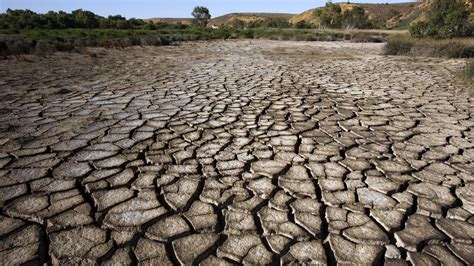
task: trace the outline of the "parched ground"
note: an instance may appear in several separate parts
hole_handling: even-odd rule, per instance
[[[381,44],[321,43],[257,41],[220,41],[182,44],[178,46],[97,51],[98,58],[79,54],[58,54],[44,58],[35,57],[0,62],[0,264],[34,263],[71,264],[117,263],[222,265],[229,264],[327,263],[388,264],[453,265],[474,264],[474,98],[469,98],[468,89],[454,78],[463,61],[381,56]]]

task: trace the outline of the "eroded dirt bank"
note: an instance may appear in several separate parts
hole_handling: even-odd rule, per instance
[[[440,263],[447,265],[474,264],[474,168],[473,99],[453,75],[462,65],[462,61],[380,56],[381,44],[280,42],[251,40],[184,44],[179,46],[100,51],[97,58],[78,54],[58,54],[45,58],[30,57],[24,61],[0,61],[0,263],[5,265],[24,262],[81,263],[126,263],[223,265],[227,263],[261,264],[298,262],[323,263],[396,263],[409,261],[415,264]]]

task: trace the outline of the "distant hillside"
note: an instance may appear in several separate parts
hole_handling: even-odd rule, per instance
[[[271,19],[281,19],[288,20],[293,17],[295,16],[295,14],[281,13],[232,13],[228,14],[211,19],[211,24],[216,25],[226,25],[237,19],[246,22],[246,23],[251,22],[258,20]]]
[[[143,21],[150,21],[154,23],[165,23],[172,24],[181,23],[186,25],[190,25],[192,22],[192,18],[149,18],[151,19],[146,19]]]
[[[349,3],[351,4],[344,3],[340,3],[341,8],[343,11],[350,10],[355,6],[364,7],[370,19],[382,21],[388,28],[398,28],[400,23],[406,24],[407,27],[410,22],[418,18],[422,12],[420,7],[427,4],[420,2],[406,2],[408,3],[381,4]],[[298,15],[293,16],[289,21],[290,23],[295,24],[301,21],[314,24],[319,24],[319,18],[315,15],[315,11],[320,8],[315,8],[306,11]]]
[[[213,18],[211,20],[209,23],[211,25],[221,26],[230,24],[231,22],[238,19],[245,22],[251,22],[259,20],[270,19],[274,18],[288,20],[296,15],[295,14],[281,13],[230,13],[225,15]],[[180,23],[187,25],[191,25],[193,18],[151,18],[149,19],[145,19],[145,21],[150,21],[156,23],[160,22],[165,23],[173,24]]]
[[[423,1],[387,4],[346,3],[338,3],[343,11],[350,10],[356,6],[364,7],[370,19],[377,21],[378,25],[382,25],[389,29],[406,29],[412,22],[424,19],[426,12],[430,5],[430,0]],[[318,26],[320,22],[318,17],[315,15],[315,11],[323,7],[321,7],[308,10],[300,14],[276,13],[231,13],[211,19],[209,24],[219,26],[228,25],[237,19],[247,23],[268,19],[283,19],[294,25],[301,21]],[[184,24],[191,24],[193,18],[152,18],[144,21],[172,23],[176,23],[180,22]],[[465,0],[469,4],[473,4],[474,0]],[[472,18],[474,21],[474,14],[472,14]]]
[[[386,25],[387,27],[392,28],[408,28],[408,27],[412,22],[424,19],[425,18],[426,10],[428,9],[430,5],[428,1],[424,1],[426,2],[419,3],[416,7],[406,11],[406,12],[402,13],[398,16],[396,16],[387,20]]]

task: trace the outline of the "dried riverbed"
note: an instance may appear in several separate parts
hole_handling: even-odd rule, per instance
[[[455,79],[455,74],[462,66],[462,61],[454,60],[381,56],[382,44],[285,42],[254,40],[185,43],[179,46],[134,48],[119,50],[95,50],[97,57],[66,53],[0,62],[0,264],[7,265],[28,262],[62,264],[124,263],[224,265],[230,263],[259,264],[301,262],[314,263],[412,263],[474,264],[474,137],[473,98],[469,98],[467,88]]]

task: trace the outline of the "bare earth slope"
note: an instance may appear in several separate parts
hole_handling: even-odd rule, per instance
[[[29,61],[0,61],[0,68],[0,263],[4,265],[47,262],[55,264],[92,263],[202,264],[233,263],[259,264],[299,262],[318,263],[350,262],[360,264],[410,262],[415,264],[440,263],[447,265],[474,264],[474,163],[473,100],[451,75],[462,67],[462,61],[380,56],[381,44],[277,42],[267,41],[220,41],[207,43],[188,43],[181,46],[134,48],[108,51],[97,58],[76,54],[58,54],[45,58],[31,57]]]

